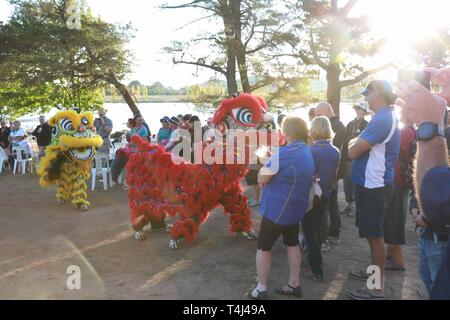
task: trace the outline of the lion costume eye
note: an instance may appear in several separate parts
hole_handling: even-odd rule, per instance
[[[67,131],[73,131],[74,129],[73,125],[71,120],[67,118],[65,118],[61,120],[60,125],[62,129],[62,130]]]
[[[248,125],[253,123],[253,118],[252,113],[249,109],[245,108],[238,108],[240,109],[235,109],[232,111],[233,113],[234,118],[240,123]]]

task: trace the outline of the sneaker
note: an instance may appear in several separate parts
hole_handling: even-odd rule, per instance
[[[310,271],[309,272],[305,272],[303,275],[305,278],[313,281],[322,282],[324,281],[324,276],[319,274],[315,274]]]
[[[348,203],[347,205],[341,213],[344,214],[345,214],[350,217],[353,217],[354,215],[355,206],[354,203]]]
[[[321,252],[329,252],[331,248],[330,245],[329,241],[327,241],[321,245]]]
[[[329,242],[329,243],[334,244],[336,245],[340,243],[340,241],[339,237],[328,236]]]
[[[386,300],[383,292],[381,291],[371,290],[365,287],[358,290],[352,291],[348,294],[348,298],[355,300]]]
[[[256,207],[260,205],[261,204],[257,201],[253,199],[249,201],[248,202],[248,206],[251,207]]]

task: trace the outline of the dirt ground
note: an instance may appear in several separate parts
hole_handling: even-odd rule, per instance
[[[228,233],[228,218],[220,207],[213,212],[193,243],[183,243],[177,251],[170,251],[168,247],[169,234],[149,233],[146,241],[137,243],[130,228],[126,193],[119,185],[108,191],[98,190],[88,193],[92,208],[86,213],[80,213],[71,205],[57,206],[54,197],[54,189],[40,189],[37,176],[29,174],[13,176],[5,171],[0,178],[0,299],[208,299],[246,299],[245,295],[256,279],[255,259],[256,243]],[[359,270],[369,263],[369,250],[365,240],[358,239],[353,217],[342,216],[342,235],[340,244],[332,246],[331,252],[324,254],[325,283],[317,283],[301,277],[304,299],[345,299],[349,290],[360,288],[364,283],[349,279],[348,271]],[[426,292],[418,273],[417,235],[410,220],[407,226],[407,244],[405,251],[407,272],[387,272],[386,291],[388,299],[426,299]],[[274,247],[269,289],[285,284],[288,279],[288,272],[286,252],[279,241]],[[79,266],[81,271],[81,290],[67,290],[67,268],[72,265]],[[254,225],[258,231],[260,218],[256,208],[252,214]],[[280,298],[271,293],[271,298]],[[343,207],[342,197],[339,205]]]

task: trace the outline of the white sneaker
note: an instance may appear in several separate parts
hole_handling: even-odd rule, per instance
[[[342,212],[342,214],[345,214],[350,217],[353,217],[354,215],[353,213],[355,209],[355,207],[354,203],[348,203],[347,205]]]
[[[329,240],[329,243],[332,244],[340,244],[340,239],[337,237],[328,236]]]
[[[331,248],[330,245],[329,241],[326,242],[321,245],[321,252],[329,252]]]
[[[253,199],[249,201],[248,202],[248,206],[251,207],[256,207],[260,205],[261,204],[257,201]]]

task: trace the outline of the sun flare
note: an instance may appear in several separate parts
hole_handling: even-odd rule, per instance
[[[441,27],[450,22],[449,16],[450,12],[450,1],[446,0],[429,0],[425,1],[421,0],[362,0],[357,11],[369,17],[371,29],[377,36],[386,38],[387,42],[383,52],[384,56],[399,64],[408,64],[408,59],[407,54],[417,42],[437,35]]]

